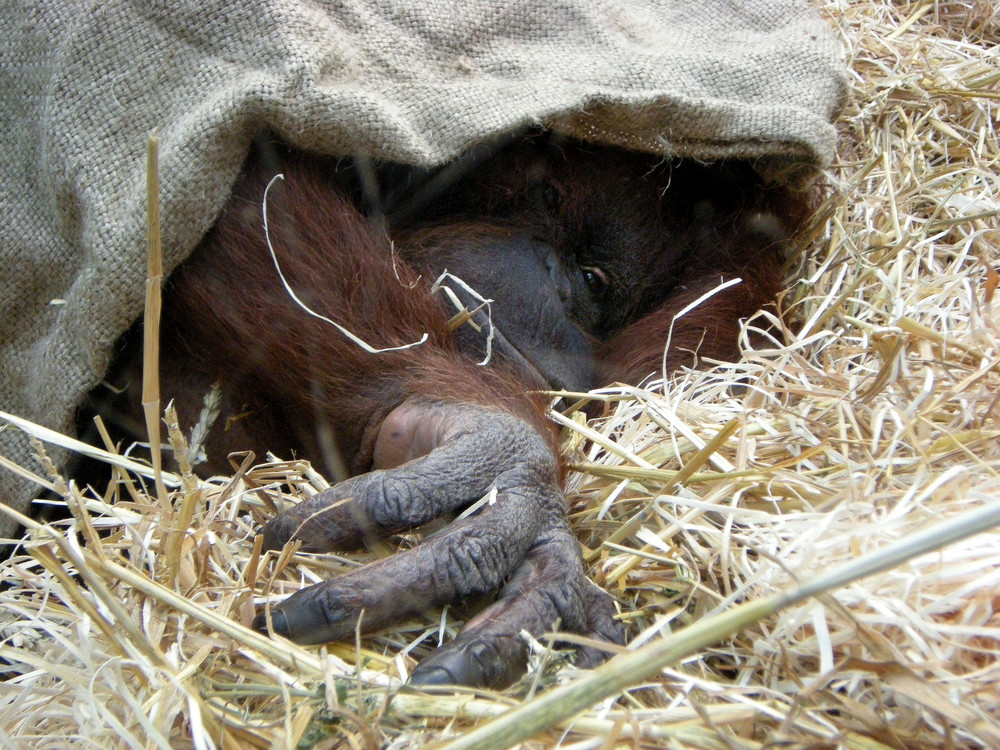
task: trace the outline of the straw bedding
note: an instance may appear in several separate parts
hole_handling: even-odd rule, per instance
[[[692,627],[735,602],[753,601],[973,508],[995,503],[1000,493],[1000,360],[994,296],[1000,247],[1000,13],[988,2],[824,1],[819,4],[850,49],[853,95],[841,122],[842,142],[826,195],[790,266],[779,329],[766,345],[748,337],[743,361],[680,373],[642,388],[602,390],[606,416],[585,426],[577,413],[565,416],[572,516],[597,581],[619,597],[635,650]],[[95,492],[59,486],[74,512],[78,533],[57,525],[34,531],[31,549],[3,563],[0,655],[21,673],[0,687],[0,740],[9,747],[409,747],[437,741],[473,747],[472,728],[587,678],[541,642],[526,680],[506,694],[394,692],[413,661],[456,627],[451,612],[407,623],[381,636],[315,650],[275,643],[242,628],[262,598],[350,569],[368,556],[258,558],[252,532],[271,505],[319,491],[325,482],[306,466],[275,461],[211,482],[176,476],[169,505],[145,489],[148,468],[119,456],[120,480]],[[653,677],[636,675],[627,690],[550,721],[527,741],[529,747],[998,747],[1000,741],[1000,533],[994,528],[827,594],[787,607],[675,661]],[[188,534],[175,531],[191,513]]]

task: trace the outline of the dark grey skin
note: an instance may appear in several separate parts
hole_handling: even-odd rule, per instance
[[[364,631],[376,631],[431,608],[500,590],[500,598],[468,622],[458,637],[418,664],[410,678],[411,685],[456,684],[499,687],[511,683],[524,672],[528,650],[519,632],[543,633],[557,626],[621,644],[625,634],[609,597],[586,580],[577,542],[570,532],[552,450],[533,428],[514,416],[477,407],[442,407],[430,401],[398,407],[384,423],[376,449],[376,467],[395,464],[399,450],[426,454],[395,468],[379,469],[349,480],[276,517],[263,530],[265,549],[280,549],[289,538],[303,539],[307,551],[347,550],[459,510],[496,489],[495,498],[474,516],[454,522],[416,547],[297,593],[259,615],[254,626],[269,629],[303,644],[350,638],[361,617]],[[587,651],[578,657],[585,665],[600,662],[602,653]],[[471,464],[480,468],[474,476],[462,470]]]

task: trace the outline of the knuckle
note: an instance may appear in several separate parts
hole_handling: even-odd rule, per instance
[[[479,535],[470,535],[457,544],[446,547],[447,556],[442,567],[445,578],[443,589],[452,591],[459,597],[491,591],[498,587],[508,566],[501,558],[496,540],[489,540]]]
[[[392,471],[376,472],[378,476],[373,478],[372,488],[368,495],[366,504],[368,512],[378,525],[388,528],[401,526],[410,527],[416,526],[427,521],[430,514],[427,498],[420,485],[413,476]]]

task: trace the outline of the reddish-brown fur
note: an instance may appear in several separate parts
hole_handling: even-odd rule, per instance
[[[780,289],[782,257],[778,247],[763,247],[742,261],[727,258],[721,263],[715,258],[717,265],[693,271],[683,290],[672,295],[659,307],[632,324],[625,330],[599,346],[597,352],[606,380],[636,383],[652,373],[661,373],[664,361],[668,372],[683,366],[696,366],[706,360],[727,361],[735,356],[742,321],[758,310],[772,303]],[[737,276],[742,282],[717,292],[680,317],[674,317],[711,290]],[[668,340],[670,344],[669,353],[664,355]]]
[[[271,175],[261,167],[249,173],[236,187],[224,214],[193,256],[170,280],[164,312],[165,351],[180,347],[205,377],[174,385],[178,396],[194,409],[210,383],[222,378],[236,384],[244,377],[254,380],[254,390],[268,393],[270,403],[229,404],[231,413],[249,415],[223,432],[216,429],[208,453],[223,456],[230,450],[302,451],[323,455],[328,461],[342,459],[349,473],[364,471],[370,466],[373,434],[383,417],[406,397],[419,394],[501,407],[535,424],[545,434],[549,433],[537,398],[529,396],[515,375],[501,366],[483,368],[459,354],[451,338],[444,309],[429,291],[433,279],[419,275],[391,250],[388,238],[371,230],[356,209],[331,185],[328,161],[293,153],[284,164],[286,179],[275,183],[268,196],[268,217],[273,246],[286,279],[308,308],[334,320],[377,349],[404,345],[428,336],[426,343],[400,351],[370,354],[329,324],[305,313],[292,299],[279,280],[262,231],[262,195]],[[326,436],[337,436],[335,445],[318,446],[314,432],[302,423],[318,424]],[[249,335],[253,348],[242,345]]]

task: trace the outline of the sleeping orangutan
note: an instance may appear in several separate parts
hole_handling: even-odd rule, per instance
[[[263,530],[265,549],[278,549],[294,538],[308,551],[348,550],[457,512],[491,494],[481,509],[405,551],[297,593],[260,611],[254,625],[306,644],[351,637],[358,623],[369,633],[431,608],[477,595],[497,595],[496,601],[467,623],[459,636],[416,666],[410,682],[503,686],[523,672],[528,652],[520,631],[538,634],[557,628],[618,642],[624,639],[609,596],[586,579],[579,547],[566,521],[555,429],[543,414],[548,401],[533,392],[549,387],[582,390],[618,379],[640,379],[660,369],[666,333],[678,311],[725,279],[744,279],[672,324],[672,364],[693,362],[693,354],[721,359],[735,354],[740,321],[774,298],[780,279],[782,222],[795,214],[789,196],[765,189],[745,164],[710,165],[666,160],[539,135],[478,151],[435,173],[382,164],[365,170],[261,139],[217,224],[168,283],[164,300],[162,389],[190,419],[212,383],[222,383],[223,413],[244,415],[227,430],[215,429],[206,450],[217,467],[230,451],[249,449],[306,456],[344,481],[273,519]],[[473,313],[469,322],[453,328],[454,309],[432,284],[445,269],[466,284],[444,282]],[[273,252],[298,304],[280,280],[262,229],[262,199],[270,179],[284,173],[268,192],[266,219]],[[417,346],[370,354],[303,305],[378,348],[400,347],[428,336]]]

